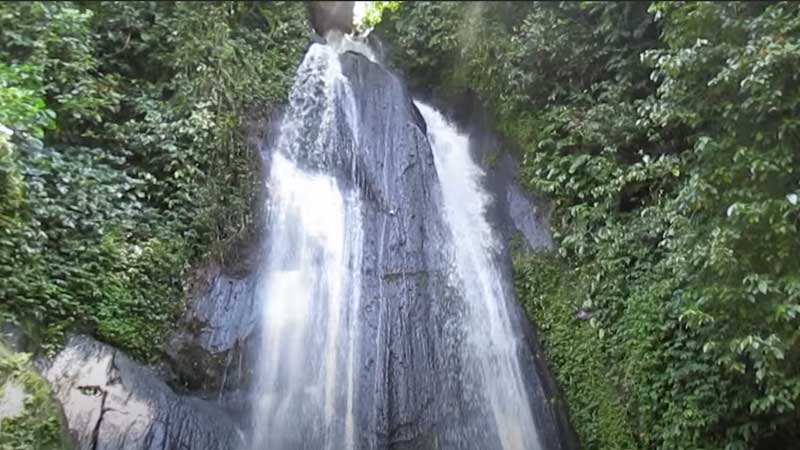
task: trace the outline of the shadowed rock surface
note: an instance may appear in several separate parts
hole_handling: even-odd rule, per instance
[[[30,350],[30,343],[28,338],[23,329],[19,326],[11,322],[0,322],[0,342],[6,345],[12,352],[25,352]]]
[[[190,302],[186,311],[181,318],[167,348],[170,363],[181,381],[191,390],[214,396],[222,395],[226,391],[237,389],[247,382],[251,371],[249,354],[258,316],[254,308],[254,298],[255,276],[247,273],[228,274],[214,266],[204,281],[205,285]]]
[[[492,166],[486,168],[490,186],[493,186],[495,197],[503,210],[503,214],[506,218],[500,225],[499,231],[507,237],[507,242],[513,239],[515,233],[519,233],[527,245],[527,250],[553,250],[554,244],[549,224],[550,206],[546,200],[525,191],[517,180],[519,173],[519,165],[508,153],[504,153]]]
[[[52,387],[54,395],[63,406],[70,432],[77,443],[77,450],[152,450],[175,449],[210,450],[236,450],[240,444],[240,435],[233,421],[215,404],[201,400],[177,395],[148,369],[137,364],[119,351],[85,336],[72,337],[46,370],[45,375]]]

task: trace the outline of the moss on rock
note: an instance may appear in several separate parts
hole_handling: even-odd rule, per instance
[[[16,399],[21,397],[22,407],[18,412],[10,409],[0,416],[0,450],[70,450],[74,448],[70,439],[60,406],[51,396],[49,386],[45,380],[34,370],[29,361],[30,355],[22,353],[13,353],[0,342],[0,398],[4,398],[9,390],[22,391],[12,394]]]

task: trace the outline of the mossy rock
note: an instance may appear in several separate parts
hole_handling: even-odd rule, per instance
[[[52,399],[48,383],[30,366],[28,354],[11,352],[5,345],[0,342],[0,402],[4,403],[0,409],[0,450],[70,450],[74,448],[69,437],[60,405]]]

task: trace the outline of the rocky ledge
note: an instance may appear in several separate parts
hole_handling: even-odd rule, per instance
[[[77,450],[153,450],[176,449],[235,450],[241,445],[241,433],[229,415],[215,403],[177,394],[149,369],[138,364],[120,351],[85,336],[71,337],[66,346],[44,371],[45,378],[49,381],[56,399],[63,405],[69,431],[76,443]]]

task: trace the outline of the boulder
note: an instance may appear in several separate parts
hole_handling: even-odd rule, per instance
[[[351,1],[311,1],[307,3],[309,10],[309,19],[314,29],[319,35],[324,36],[331,30],[337,30],[346,33],[353,32],[353,11],[355,2]]]
[[[120,351],[85,336],[76,336],[69,339],[66,346],[45,370],[45,377],[50,382],[55,397],[62,405],[66,416],[68,427],[76,442],[78,450],[153,450],[174,449],[237,450],[241,443],[241,432],[227,413],[216,403],[176,394],[149,369],[136,363]]]
[[[23,385],[17,381],[12,379],[7,381],[0,386],[0,422],[7,418],[17,417],[23,413],[25,408],[25,401],[29,398],[29,394]]]

